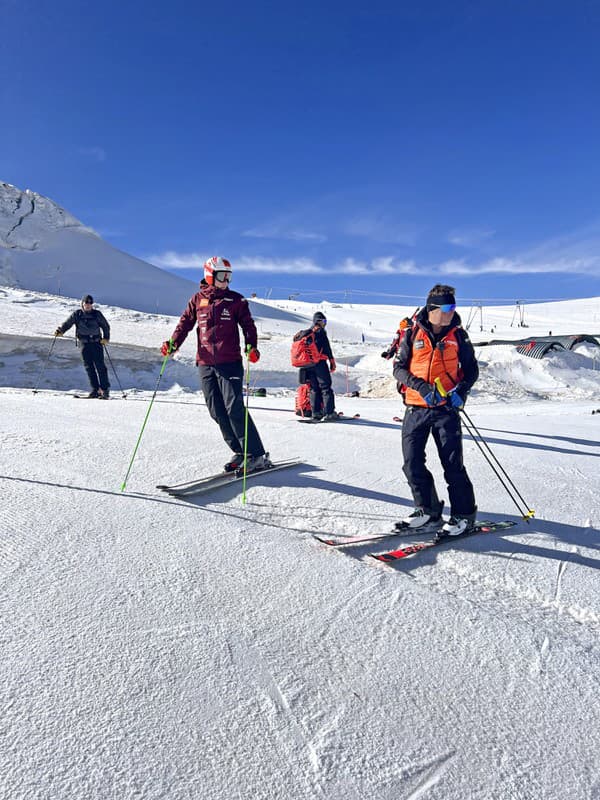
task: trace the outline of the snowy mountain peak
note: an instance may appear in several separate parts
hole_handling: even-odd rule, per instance
[[[67,228],[78,229],[86,233],[97,235],[91,228],[85,226],[71,214],[52,200],[28,189],[22,190],[10,184],[2,182],[0,186],[0,246],[7,249],[37,250],[50,232]]]
[[[52,200],[30,190],[23,191],[7,183],[0,182],[0,285],[78,298],[85,293],[90,293],[102,304],[119,306],[126,297],[126,304],[138,310],[172,314],[180,313],[195,286],[192,282],[170,274],[113,247],[102,239],[100,235]]]

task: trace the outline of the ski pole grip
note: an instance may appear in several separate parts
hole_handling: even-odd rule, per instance
[[[441,377],[437,377],[434,381],[434,384],[437,390],[442,397],[447,397],[448,393],[445,389],[441,381]]]

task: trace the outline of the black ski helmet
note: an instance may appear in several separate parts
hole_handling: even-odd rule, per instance
[[[89,294],[87,294],[82,297],[81,304],[83,307],[84,303],[88,303],[93,304],[94,301],[92,296]]]

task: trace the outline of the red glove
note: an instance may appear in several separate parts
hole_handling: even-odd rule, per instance
[[[336,363],[334,358],[331,358],[330,361],[330,372],[332,372],[332,373],[336,371]]]
[[[255,363],[259,361],[260,357],[260,353],[259,353],[258,349],[257,349],[253,347],[249,347],[248,350],[248,356],[247,354],[248,359],[251,363]]]
[[[166,356],[171,354],[175,352],[177,348],[175,346],[171,339],[164,342],[161,347],[161,354],[166,357]]]

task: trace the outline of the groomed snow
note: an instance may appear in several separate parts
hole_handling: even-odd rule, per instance
[[[0,786],[10,800],[256,799],[399,800],[576,800],[599,797],[600,595],[600,360],[593,344],[536,361],[517,354],[512,345],[476,346],[483,372],[466,410],[537,517],[502,534],[482,534],[385,566],[367,556],[420,537],[331,550],[312,539],[315,532],[343,535],[386,530],[413,505],[401,468],[401,404],[386,362],[379,356],[408,308],[325,306],[338,363],[337,391],[360,389],[361,397],[338,397],[338,410],[362,415],[355,421],[320,426],[298,425],[292,410],[297,374],[289,365],[289,339],[316,307],[290,302],[256,305],[262,357],[252,374],[252,386],[267,388],[267,398],[250,397],[251,412],[274,461],[298,456],[301,466],[251,480],[243,506],[239,484],[187,502],[164,495],[154,485],[214,473],[229,454],[198,392],[192,336],[166,370],[124,492],[119,491],[160,371],[159,344],[171,334],[175,319],[101,306],[112,326],[110,351],[123,392],[113,378],[111,402],[74,400],[69,394],[86,391],[85,375],[71,333],[58,342],[40,380],[55,328],[79,302],[6,287],[0,291],[0,601],[2,648]],[[529,330],[511,328],[512,307],[485,310],[485,331],[470,329],[474,341],[552,333],[595,333],[600,305],[598,299],[534,307]],[[465,438],[465,460],[475,486],[480,518],[516,520],[520,516],[470,437]],[[429,462],[441,493],[445,485],[433,450]]]

